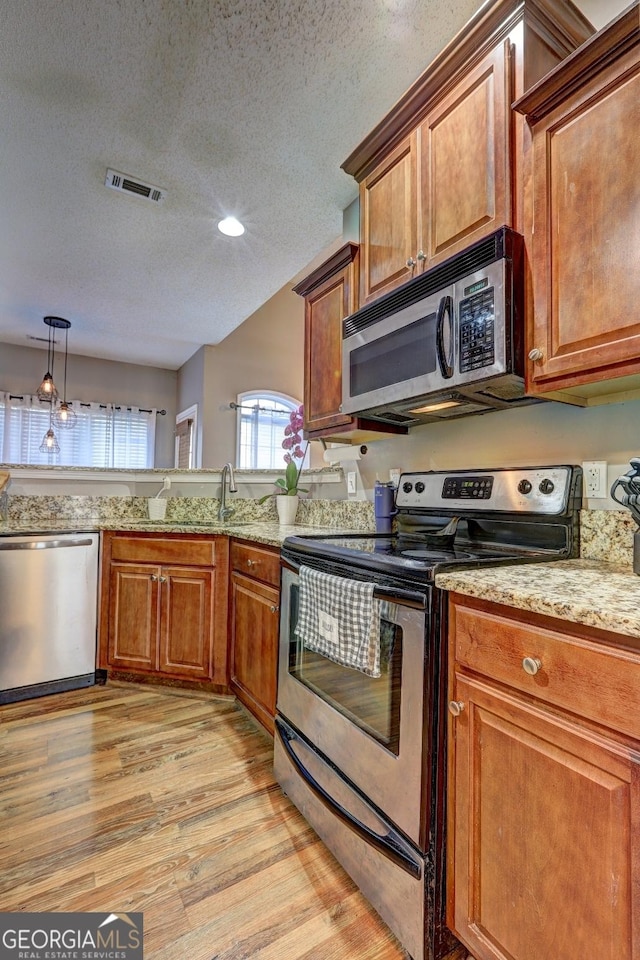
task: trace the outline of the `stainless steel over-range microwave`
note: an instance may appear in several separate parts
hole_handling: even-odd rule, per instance
[[[343,374],[343,412],[394,424],[407,426],[511,407],[532,401],[524,395],[524,276],[522,236],[504,227],[346,318],[343,322],[342,370]]]

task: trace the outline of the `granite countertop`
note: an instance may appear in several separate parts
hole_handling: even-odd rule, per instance
[[[62,520],[28,521],[20,523],[0,522],[0,537],[5,536],[47,535],[56,533],[97,532],[104,530],[132,532],[169,533],[204,535],[224,535],[278,547],[282,545],[285,538],[292,535],[317,535],[321,536],[354,533],[362,533],[362,529],[343,528],[306,524],[284,525],[267,521],[211,523],[206,522],[184,523],[167,521],[157,522],[142,519],[138,520],[120,520],[60,519]]]
[[[629,636],[640,637],[640,577],[634,573],[631,565],[597,560],[575,559],[555,562],[481,568],[444,572],[436,576],[436,585],[440,588],[516,608]]]

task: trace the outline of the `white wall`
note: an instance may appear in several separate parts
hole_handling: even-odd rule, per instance
[[[175,428],[177,373],[174,371],[68,354],[67,396],[69,400],[93,401],[103,403],[117,403],[147,408],[166,409],[166,416],[157,416],[156,439],[156,467],[172,467],[174,462],[174,432]],[[35,394],[46,370],[47,350],[0,343],[0,390],[16,394]],[[54,375],[59,387],[62,382],[63,366],[61,357],[56,353]]]

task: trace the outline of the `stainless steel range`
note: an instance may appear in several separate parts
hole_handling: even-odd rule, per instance
[[[582,474],[578,467],[560,466],[513,469],[403,473],[396,496],[397,530],[392,534],[286,538],[282,551],[282,591],[274,771],[280,784],[415,960],[442,960],[457,943],[445,926],[446,645],[447,595],[435,587],[435,574],[444,569],[555,560],[577,555],[578,513]]]

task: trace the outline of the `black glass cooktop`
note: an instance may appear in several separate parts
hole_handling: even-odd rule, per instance
[[[292,536],[285,539],[284,554],[295,555],[299,562],[305,562],[306,557],[316,563],[323,561],[327,569],[334,566],[350,569],[374,570],[420,582],[431,580],[436,572],[472,565],[512,563],[551,558],[546,551],[533,547],[477,543],[458,537],[447,548],[432,544],[419,537],[391,535]]]

